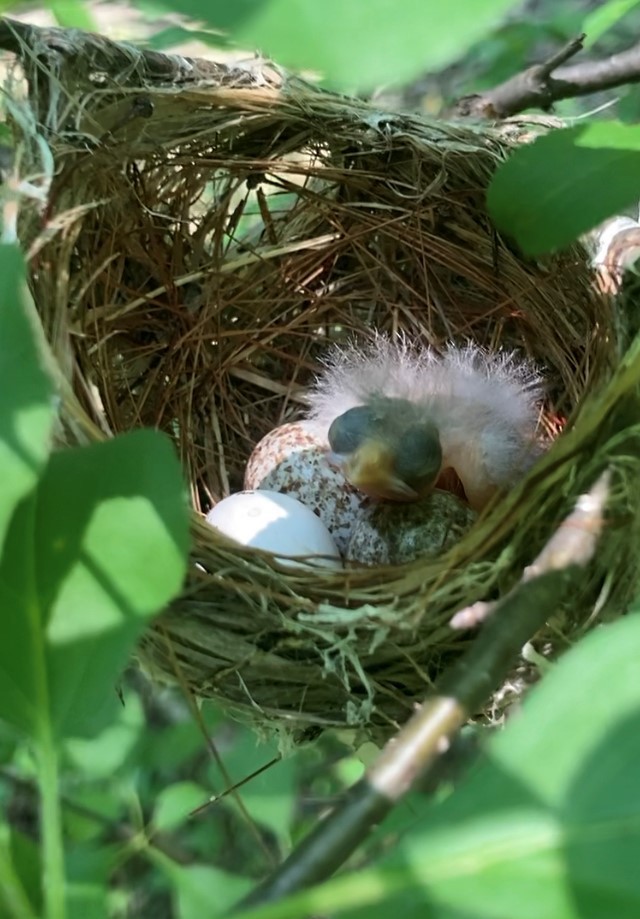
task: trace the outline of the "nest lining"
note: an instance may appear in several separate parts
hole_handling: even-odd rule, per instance
[[[138,63],[125,69],[110,42],[68,31],[51,43],[48,30],[24,59],[32,118],[17,120],[23,167],[40,172],[43,136],[55,162],[44,213],[24,206],[19,230],[31,254],[31,285],[49,340],[72,390],[65,392],[63,419],[71,443],[148,424],[172,436],[185,468],[194,504],[192,568],[184,591],[145,637],[141,651],[147,666],[259,723],[279,722],[306,736],[318,727],[353,725],[384,733],[406,717],[439,672],[474,636],[450,629],[449,620],[460,607],[508,591],[582,493],[608,465],[615,471],[609,528],[570,608],[556,609],[548,630],[559,648],[595,616],[618,613],[637,589],[638,561],[633,546],[638,529],[638,344],[618,370],[619,354],[629,346],[612,299],[596,294],[587,256],[580,246],[542,261],[526,260],[492,227],[483,203],[488,181],[512,144],[498,133],[392,113],[285,78],[275,70],[186,70],[181,58],[153,73]],[[530,476],[484,516],[462,540],[442,557],[398,567],[331,574],[285,570],[258,553],[234,548],[203,523],[199,513],[240,485],[254,443],[275,426],[298,417],[304,391],[328,346],[354,336],[368,337],[374,327],[434,346],[470,338],[489,348],[516,348],[542,366],[548,383],[547,428],[566,431]],[[616,536],[621,525],[629,531],[623,545]]]

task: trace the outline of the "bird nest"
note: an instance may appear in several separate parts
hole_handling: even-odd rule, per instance
[[[62,398],[66,441],[80,442],[145,425],[162,429],[173,439],[183,464],[194,506],[191,564],[184,590],[146,633],[139,652],[149,669],[262,724],[285,725],[301,737],[330,726],[356,726],[383,733],[405,719],[439,674],[473,639],[475,633],[451,628],[451,616],[474,601],[496,599],[514,586],[574,503],[606,467],[614,470],[607,522],[597,553],[567,604],[551,609],[547,637],[560,648],[598,616],[619,614],[635,592],[638,580],[638,346],[620,361],[630,343],[613,300],[597,293],[586,253],[580,245],[545,260],[528,260],[493,227],[485,207],[486,188],[497,165],[505,159],[519,135],[401,115],[315,88],[263,64],[234,68],[145,53],[71,31],[33,31],[15,43],[29,87],[28,104],[12,104],[24,177],[49,172],[45,205],[23,207],[19,231],[30,255],[31,286],[47,335],[70,388]],[[524,481],[486,511],[465,537],[439,557],[386,568],[322,571],[286,569],[259,552],[235,547],[205,524],[202,515],[220,498],[242,487],[244,469],[254,444],[275,426],[300,416],[305,391],[328,348],[349,338],[369,339],[374,331],[405,333],[413,341],[438,348],[448,341],[475,341],[488,349],[515,348],[542,367],[547,383],[545,422],[556,443]]]

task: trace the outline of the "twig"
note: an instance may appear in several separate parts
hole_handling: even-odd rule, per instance
[[[590,492],[580,497],[573,512],[560,526],[531,565],[524,570],[520,583],[523,584],[547,572],[554,571],[562,571],[570,565],[586,565],[592,556],[595,546],[595,541],[601,530],[603,521],[598,515],[598,508],[602,513],[609,487],[609,476],[606,472],[600,478]],[[450,627],[457,629],[461,629],[474,627],[492,615],[504,600],[491,602],[479,601],[457,612],[450,621]],[[592,543],[588,538],[590,531],[593,538]]]
[[[505,118],[531,108],[540,108],[546,111],[557,101],[597,92],[623,85],[640,82],[640,42],[625,51],[599,60],[587,61],[562,67],[561,65],[582,50],[585,36],[579,35],[546,61],[528,68],[497,86],[484,92],[463,97],[456,102],[449,114],[459,117],[480,117],[490,119]]]
[[[236,911],[274,901],[324,880],[340,867],[369,833],[387,814],[398,800],[419,781],[424,782],[441,754],[449,748],[452,737],[500,684],[523,645],[538,631],[557,607],[566,590],[580,575],[580,569],[592,558],[603,523],[603,514],[609,491],[609,474],[604,473],[588,493],[579,498],[575,509],[556,531],[518,585],[497,603],[493,614],[467,653],[443,675],[436,688],[436,693],[422,704],[404,728],[386,746],[378,759],[362,779],[349,790],[343,800],[311,833],[276,871],[236,907]]]
[[[189,812],[189,817],[193,817],[210,808],[218,804],[225,797],[236,792],[240,788],[256,778],[264,772],[281,761],[282,757],[278,755],[254,770],[249,774],[220,793],[212,796],[206,801]]]

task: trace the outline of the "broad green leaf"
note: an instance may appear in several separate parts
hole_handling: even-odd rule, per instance
[[[110,824],[114,825],[121,821],[127,819],[132,797],[131,786],[131,774],[129,782],[117,779],[107,785],[103,782],[97,782],[89,777],[85,778],[81,772],[71,773],[67,769],[67,774],[74,774],[77,778],[72,791],[68,793],[65,800],[64,815],[65,829],[70,841],[83,841],[94,838],[104,832],[104,826]]]
[[[640,127],[611,122],[594,122],[575,127],[554,131],[515,151],[497,171],[490,186],[487,199],[490,212],[499,229],[514,237],[526,254],[536,255],[567,245],[608,217],[629,206],[640,197]]]
[[[324,913],[361,919],[378,919],[401,913],[404,919],[508,919],[603,919],[636,919],[640,914],[640,873],[636,862],[640,846],[640,785],[636,776],[640,754],[640,684],[637,659],[640,642],[640,617],[637,613],[590,634],[559,663],[530,694],[521,713],[489,744],[488,754],[450,797],[426,810],[420,823],[407,835],[385,863],[350,876],[344,876],[290,900],[244,914],[252,919],[279,919]]]
[[[249,879],[238,876],[219,869],[203,865],[180,866],[174,863],[166,863],[165,869],[171,883],[175,906],[175,915],[183,919],[200,919],[225,915],[229,907],[251,889],[252,883]]]
[[[137,758],[140,767],[164,777],[170,782],[178,771],[182,770],[186,761],[195,756],[202,750],[204,741],[202,733],[192,716],[188,715],[184,721],[167,725],[163,730],[145,733]],[[207,730],[212,733],[215,728],[223,719],[222,712],[211,703],[202,706],[201,714]]]
[[[85,0],[49,0],[48,6],[51,12],[60,26],[68,28],[76,28],[91,31],[99,31],[98,25],[90,10],[89,5]]]
[[[78,889],[86,886],[90,889],[99,888],[104,892],[114,871],[122,864],[122,846],[121,842],[106,843],[103,838],[98,845],[69,845],[68,840],[65,851],[65,864],[67,881]],[[104,825],[102,829],[104,834]]]
[[[152,50],[163,51],[179,45],[183,45],[189,42],[201,42],[206,45],[219,48],[228,44],[226,38],[217,32],[200,29],[189,29],[176,25],[156,32],[148,38],[146,46]]]
[[[241,0],[182,0],[180,11],[216,28],[229,31],[237,45],[250,51],[256,48],[285,66],[315,70],[331,84],[356,89],[372,89],[382,84],[402,82],[425,70],[440,68],[462,56],[468,47],[500,22],[505,13],[516,4],[513,0],[458,0],[445,6],[419,0],[348,0]]]
[[[3,640],[0,644],[0,716],[20,728],[35,731],[50,719],[57,736],[74,736],[99,730],[116,702],[115,683],[147,620],[165,605],[179,588],[184,572],[188,538],[188,515],[180,468],[169,440],[155,431],[137,431],[106,443],[54,454],[33,496],[23,502],[13,518],[0,571],[0,606],[3,610]]]
[[[26,311],[27,292],[23,256],[17,247],[0,244],[0,340],[2,347],[0,354],[0,482],[0,552],[11,516],[18,503],[34,486],[47,460],[54,417],[53,387],[42,365],[32,327]]]
[[[160,832],[171,832],[188,820],[192,811],[207,801],[208,793],[204,788],[191,781],[181,781],[163,788],[158,794],[156,799],[153,817],[153,827]]]
[[[608,0],[610,1],[600,5],[588,14],[583,21],[582,30],[586,34],[585,47],[590,47],[597,42],[599,38],[615,25],[631,10],[638,5],[639,0]]]
[[[122,703],[118,705],[114,719],[98,734],[89,738],[75,737],[68,739],[64,746],[66,757],[73,768],[87,778],[98,779],[112,776],[123,767],[137,747],[146,728],[143,707],[139,696],[134,693],[127,693]]]

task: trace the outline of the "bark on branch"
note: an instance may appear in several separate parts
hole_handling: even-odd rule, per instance
[[[26,64],[38,59],[46,66],[49,58],[64,62],[66,68],[77,75],[79,86],[94,89],[106,77],[118,86],[139,86],[147,81],[152,84],[162,83],[185,84],[206,80],[248,83],[252,82],[251,73],[244,68],[235,68],[212,61],[163,53],[141,48],[129,42],[115,42],[101,35],[76,29],[53,27],[41,27],[5,17],[0,19],[0,49],[14,54]]]
[[[463,97],[454,104],[451,114],[460,117],[480,117],[494,120],[515,115],[529,108],[541,108],[547,112],[556,101],[590,94],[628,84],[640,82],[640,42],[625,51],[599,60],[593,60],[561,66],[582,50],[585,36],[579,35],[546,61],[528,68],[499,85],[482,93]]]

